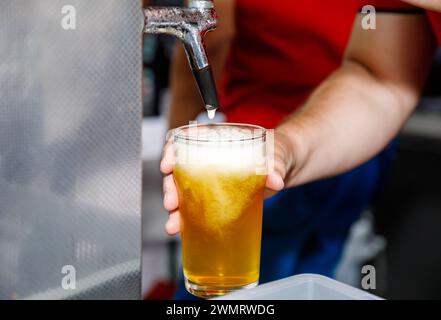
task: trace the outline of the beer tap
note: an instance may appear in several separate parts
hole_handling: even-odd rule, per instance
[[[202,97],[204,101],[206,110],[213,115],[215,111],[219,106],[217,92],[214,79],[204,45],[204,37],[207,32],[215,29],[217,24],[217,17],[212,0],[190,0],[187,7],[149,7],[144,10],[145,22],[144,32],[155,34],[167,34],[177,37],[183,44],[192,70],[194,75]]]

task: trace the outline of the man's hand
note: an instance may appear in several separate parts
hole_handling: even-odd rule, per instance
[[[164,208],[169,212],[169,217],[164,228],[169,235],[174,235],[180,232],[179,204],[177,188],[173,176],[174,160],[174,152],[172,142],[170,141],[164,146],[163,157],[160,166],[160,171],[164,174],[163,185],[164,198],[163,201]],[[291,168],[294,164],[293,157],[295,153],[291,151],[291,145],[283,134],[276,131],[274,141],[274,168],[269,173],[267,178],[265,196],[268,197],[276,193],[284,188],[284,179],[288,172],[292,171]]]

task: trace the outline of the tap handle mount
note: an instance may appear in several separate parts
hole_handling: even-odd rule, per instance
[[[211,69],[204,45],[204,37],[206,33],[216,28],[217,22],[217,17],[212,0],[190,0],[188,7],[184,8],[178,7],[149,7],[144,10],[145,20],[145,25],[144,32],[155,34],[166,34],[174,36],[181,40],[184,46],[185,50],[207,110],[217,109],[219,105],[214,78]]]

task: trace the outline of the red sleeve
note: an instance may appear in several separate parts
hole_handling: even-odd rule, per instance
[[[441,46],[441,13],[436,13],[431,11],[427,11],[427,15],[431,23],[435,34],[436,34],[438,41],[438,42]]]
[[[423,10],[416,7],[399,0],[362,0],[360,8],[361,8],[366,5],[371,5],[375,7],[377,11],[407,11],[412,10],[419,11],[423,12],[421,11]]]

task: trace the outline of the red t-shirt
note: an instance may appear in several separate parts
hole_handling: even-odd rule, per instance
[[[353,23],[358,11],[366,1],[358,0],[278,0],[276,5],[267,1],[237,0],[236,9],[236,34],[220,87],[221,111],[227,115],[227,121],[258,124],[268,128],[274,128],[290,114],[302,105],[315,88],[332,72],[339,67],[351,32]],[[398,0],[380,0],[381,7],[400,8],[409,6]]]
[[[437,37],[439,45],[440,43],[441,45],[441,13],[436,13],[428,10],[427,15],[433,27],[434,32]]]

